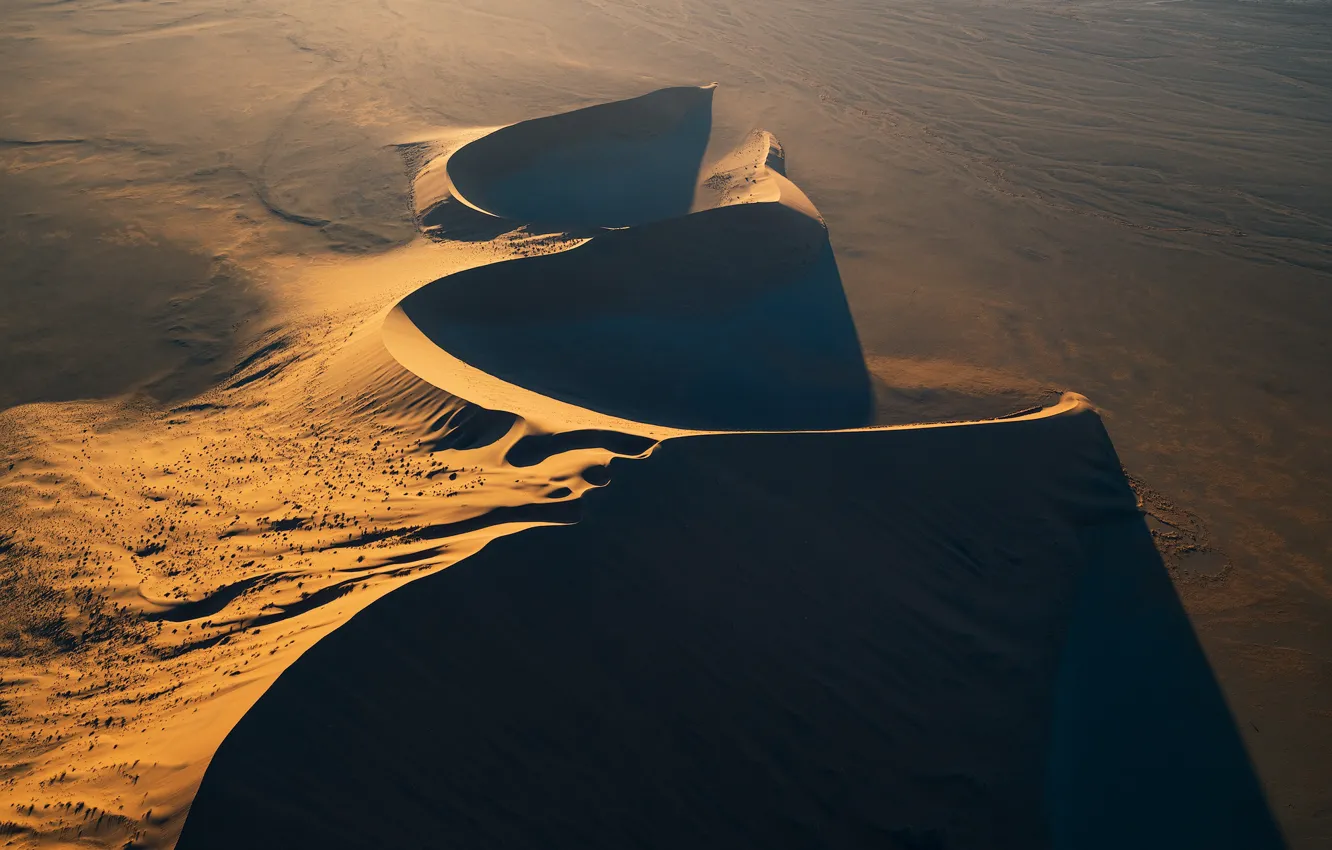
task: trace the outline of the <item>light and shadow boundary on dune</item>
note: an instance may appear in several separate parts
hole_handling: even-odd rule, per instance
[[[513,411],[550,436],[513,453],[514,464],[571,445],[619,432],[640,457],[612,461],[609,486],[591,489],[577,504],[577,521],[491,540],[479,553],[367,607],[292,664],[229,735],[209,767],[180,839],[182,850],[232,846],[681,847],[1097,848],[1282,847],[1282,843],[1224,701],[1172,588],[1100,419],[1081,396],[1002,421],[867,429],[869,381],[822,220],[794,186],[791,193],[609,232],[560,255],[491,264],[419,288],[389,312],[382,335],[389,352],[414,375],[486,407]],[[492,212],[519,198],[502,187],[513,174],[534,180],[531,126],[473,149]],[[595,164],[576,143],[554,151],[584,169]],[[581,178],[541,202],[596,186]],[[581,225],[596,219],[572,202]]]
[[[501,538],[464,562],[371,605],[295,662],[236,727],[208,770],[179,846],[184,850],[230,846],[300,846],[615,847],[750,846],[1085,848],[1205,846],[1271,848],[1282,846],[1227,709],[1167,578],[1098,416],[1078,404],[1062,413],[1019,422],[888,431],[708,435],[666,440],[643,460],[615,461],[612,486],[584,497],[580,522]]]
[[[489,407],[498,401],[450,384],[455,359],[506,382],[623,421],[697,430],[816,429],[864,426],[872,420],[873,401],[869,378],[825,228],[820,221],[778,202],[724,207],[599,236],[581,246],[555,254],[485,265],[435,281],[404,298],[385,322],[384,338],[395,358],[415,374]]]
[[[445,163],[454,197],[472,209],[515,222],[535,222],[563,229],[629,227],[687,214],[694,200],[694,188],[711,132],[713,86],[682,86],[658,90],[639,97],[597,105],[499,128],[453,153]]]

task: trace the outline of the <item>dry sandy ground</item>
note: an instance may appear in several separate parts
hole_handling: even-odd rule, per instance
[[[436,595],[494,565],[524,582],[523,557],[486,544],[512,531],[578,519],[580,496],[635,468],[684,479],[640,498],[673,507],[646,516],[686,523],[709,482],[662,461],[711,440],[681,430],[822,427],[986,419],[1050,405],[1063,387],[1091,396],[1108,426],[1236,722],[1204,725],[1212,744],[1237,727],[1289,844],[1317,848],[1332,838],[1332,629],[1329,341],[1332,199],[1322,153],[1332,120],[1326,4],[970,3],[485,2],[183,3],[4,2],[0,25],[0,425],[3,798],[16,844],[171,845],[216,747],[277,676],[324,636],[394,588],[486,550],[419,586]],[[900,492],[855,484],[858,459],[833,468],[779,442],[729,454],[740,482],[785,469],[793,497],[771,529]],[[527,327],[500,308],[510,287],[542,278],[589,287],[575,299],[551,298]],[[507,125],[715,79],[671,108]],[[799,350],[828,360],[784,397],[770,354],[792,329],[814,330]],[[1024,446],[1014,462],[1030,493],[1058,493],[1059,456]],[[1061,813],[1115,795],[1069,773]],[[680,371],[718,381],[679,405],[660,382]],[[1036,704],[1067,680],[1041,670],[1007,706]],[[891,535],[878,528],[854,552],[869,568],[889,563]],[[1202,717],[1217,717],[1205,670],[1182,649]],[[1053,594],[1041,612],[1110,628],[1125,621],[1070,614],[1070,597]],[[654,353],[703,322],[713,347]],[[961,512],[957,486],[921,492],[922,503]],[[1245,809],[1183,793],[1174,823],[1203,808]],[[972,489],[985,493],[1003,468],[966,467]],[[324,643],[282,683],[320,675]],[[685,272],[701,288],[688,298],[662,283]],[[1036,639],[1008,649],[1029,662],[1052,646]],[[616,245],[628,277],[658,285],[615,287]],[[1088,841],[1055,822],[1051,835],[1065,847]],[[366,613],[419,604],[408,590]],[[1243,756],[1216,771],[1243,787]],[[226,764],[219,760],[216,805],[227,807]],[[859,526],[829,519],[822,542]],[[360,705],[329,722],[369,723]],[[628,338],[659,346],[617,355]],[[765,286],[795,298],[764,303]],[[752,534],[729,543],[756,553]]]

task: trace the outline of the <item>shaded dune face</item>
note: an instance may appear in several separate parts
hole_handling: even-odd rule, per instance
[[[603,235],[578,248],[553,255],[494,264],[439,279],[405,298],[397,308],[432,342],[455,357],[500,379],[582,407],[651,424],[698,429],[821,429],[864,425],[872,417],[872,391],[825,227],[802,212],[775,202],[726,207]]]
[[[711,131],[712,87],[679,87],[660,90],[637,98],[600,105],[508,126],[460,148],[450,158],[446,167],[456,193],[470,205],[498,217],[520,222],[535,222],[562,229],[630,226],[686,214],[691,206],[703,156]]]
[[[1280,846],[1240,742],[1096,415],[1086,411],[1025,422],[909,431],[716,435],[668,440],[644,460],[612,462],[612,485],[584,497],[578,525],[536,529],[495,541],[475,556],[375,603],[301,657],[237,725],[208,769],[179,845],[182,850],[230,847],[679,848],[1146,848]]]

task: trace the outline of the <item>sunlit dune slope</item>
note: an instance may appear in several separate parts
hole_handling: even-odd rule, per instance
[[[1157,556],[1099,419],[1084,407],[1019,423],[878,432],[720,435],[667,440],[645,460],[613,461],[614,484],[584,497],[581,522],[499,539],[468,560],[374,604],[297,660],[232,731],[205,776],[179,845],[184,850],[218,847],[793,847],[1279,847],[1234,729]]]

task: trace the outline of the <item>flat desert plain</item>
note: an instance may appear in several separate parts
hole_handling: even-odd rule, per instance
[[[1326,848],[1332,841],[1332,9],[1323,0],[834,0],[325,0],[0,0],[0,840],[29,848],[929,848]]]

